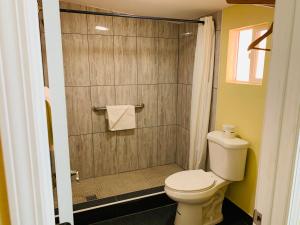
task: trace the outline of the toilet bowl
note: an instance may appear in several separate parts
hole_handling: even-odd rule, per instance
[[[175,221],[174,225],[214,225],[223,221],[222,206],[226,189],[231,182],[243,180],[247,153],[248,142],[239,138],[229,136],[220,131],[214,131],[208,134],[209,152],[208,162],[210,171],[206,172],[203,169],[182,171],[171,175],[165,181],[165,192],[169,197],[178,203]]]
[[[206,172],[202,170],[189,170],[176,173],[168,177],[165,181],[165,192],[170,198],[178,203],[175,222],[175,225],[182,225],[186,224],[191,225],[212,225],[221,222],[223,218],[222,213],[222,204],[227,186],[230,182],[219,177],[212,172]]]

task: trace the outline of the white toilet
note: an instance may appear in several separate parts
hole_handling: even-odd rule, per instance
[[[209,167],[211,171],[207,172],[203,170],[189,170],[176,173],[168,177],[165,181],[165,192],[173,200],[178,202],[175,225],[215,225],[223,220],[222,209],[222,205],[225,192],[229,184],[234,181],[239,181],[243,180],[247,153],[248,142],[239,138],[226,136],[223,131],[213,131],[207,135],[209,145],[208,146],[209,152],[208,161]]]

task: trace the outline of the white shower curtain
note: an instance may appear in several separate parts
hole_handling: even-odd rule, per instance
[[[194,65],[192,92],[191,109],[190,132],[190,140],[189,163],[189,169],[205,169],[207,148],[207,139],[206,139],[208,131],[211,100],[212,91],[214,58],[215,40],[215,32],[214,23],[212,17],[206,17],[200,20],[205,22],[198,25],[197,41],[196,46]]]

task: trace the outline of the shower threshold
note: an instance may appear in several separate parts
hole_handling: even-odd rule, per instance
[[[81,180],[80,182],[72,181],[73,203],[74,214],[90,210],[126,202],[157,195],[164,193],[164,182],[167,177],[172,174],[184,170],[176,164],[170,164],[166,165],[143,169],[111,175]],[[56,216],[57,214],[57,208],[56,211]]]

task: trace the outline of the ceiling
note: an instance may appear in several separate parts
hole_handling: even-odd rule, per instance
[[[77,3],[90,6],[115,12],[126,13],[144,16],[169,17],[173,18],[194,19],[222,9],[228,6],[225,0],[63,0],[67,2]]]

